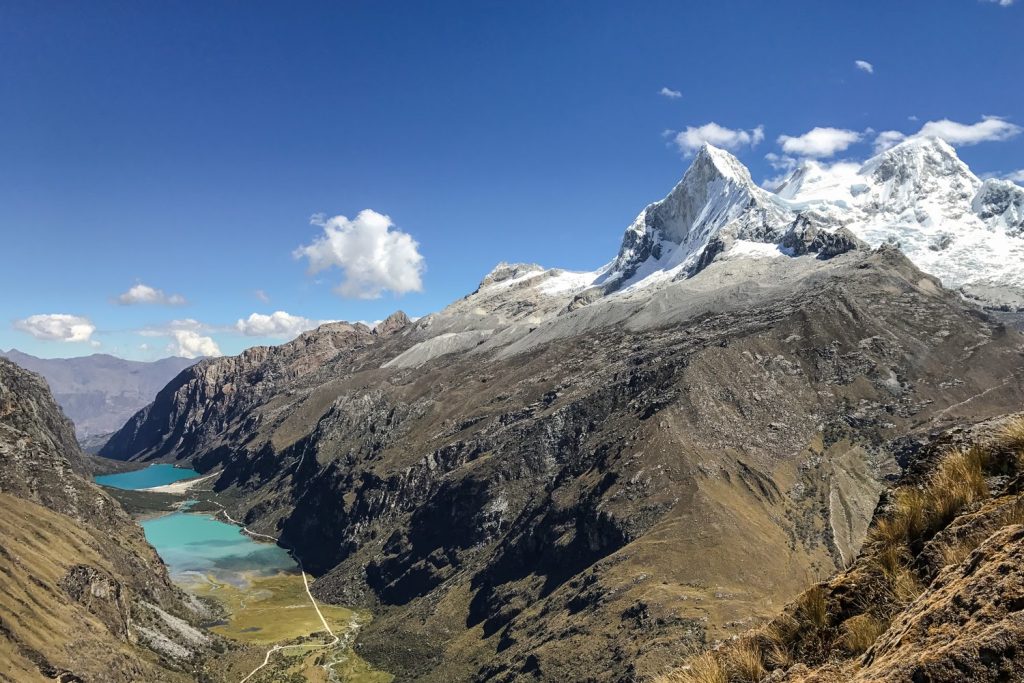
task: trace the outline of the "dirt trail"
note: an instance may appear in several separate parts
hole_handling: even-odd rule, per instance
[[[257,673],[268,665],[271,657],[276,652],[291,648],[312,648],[321,647],[326,649],[337,645],[342,640],[331,628],[321,611],[310,589],[307,575],[300,560],[293,555],[300,569],[306,593],[324,628],[332,640],[319,646],[311,646],[306,644],[292,645],[275,645],[267,651],[263,663],[257,667],[242,679],[239,683],[245,683]],[[240,527],[243,533],[258,538],[267,539],[276,543],[279,539],[269,535],[251,531],[238,520],[233,519],[221,503],[215,503],[221,507],[220,511],[228,521]]]

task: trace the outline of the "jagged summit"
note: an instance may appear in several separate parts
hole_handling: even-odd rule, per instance
[[[909,139],[875,156],[862,165],[839,163],[827,166],[813,162],[804,163],[778,190],[778,196],[794,210],[814,216],[819,224],[832,231],[844,226],[873,248],[886,243],[898,245],[917,266],[941,279],[946,287],[959,288],[989,305],[1024,305],[1024,273],[1019,265],[1024,259],[1024,219],[1024,189],[1006,181],[981,181],[945,141],[933,137]]]
[[[828,259],[856,249],[896,246],[918,267],[987,306],[1024,308],[1024,190],[1009,181],[978,179],[947,142],[937,138],[912,138],[880,153],[863,163],[804,161],[774,193],[757,185],[744,165],[733,154],[708,144],[702,146],[676,186],[662,199],[647,206],[625,230],[619,250],[610,262],[592,271],[574,272],[527,263],[499,263],[470,295],[415,323],[417,337],[453,333],[465,348],[481,343],[480,333],[511,325],[527,327],[604,298],[643,292],[653,294],[676,281],[690,279],[717,261],[729,261],[734,272],[758,273],[767,267],[766,259],[809,258]]]
[[[681,273],[694,273],[703,263],[702,254],[716,238],[749,240],[757,242],[775,241],[782,237],[776,228],[792,221],[793,216],[766,191],[756,185],[746,167],[729,152],[704,143],[681,180],[665,198],[646,207],[625,232],[618,255],[605,272],[603,282],[607,291],[623,290],[655,275],[673,277]]]
[[[1024,307],[1024,194],[1024,189],[1005,180],[981,181],[957,155],[952,146],[938,138],[912,138],[859,163],[805,161],[773,192],[758,186],[743,163],[728,151],[704,143],[679,181],[664,198],[645,207],[624,232],[618,252],[610,262],[590,272],[573,272],[526,263],[500,263],[482,280],[476,291],[437,314],[417,322],[418,328],[455,332],[488,329],[514,322],[528,325],[605,297],[644,290],[653,292],[675,281],[690,278],[717,261],[734,261],[738,267],[752,260],[807,257],[825,259],[856,249],[886,244],[899,247],[919,268],[986,305]]]
[[[611,263],[596,271],[592,285],[600,286],[604,295],[651,286],[694,275],[716,259],[795,257],[807,253],[790,245],[829,244],[818,256],[861,242],[873,248],[886,243],[900,247],[917,266],[988,305],[1024,306],[1024,221],[1024,189],[1007,181],[979,179],[946,141],[932,136],[906,140],[860,164],[842,161],[830,165],[805,160],[774,193],[757,186],[745,166],[731,153],[708,144],[702,146],[679,182],[665,198],[646,207],[624,233],[619,251]],[[824,237],[845,230],[840,240]]]
[[[373,333],[379,336],[386,337],[400,331],[412,322],[405,312],[401,310],[397,310],[391,314],[373,328]]]

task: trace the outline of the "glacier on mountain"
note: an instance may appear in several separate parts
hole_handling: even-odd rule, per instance
[[[499,288],[526,288],[535,296],[588,300],[646,289],[693,276],[713,261],[805,255],[811,253],[825,259],[857,246],[897,245],[920,269],[940,279],[942,283],[990,306],[1024,303],[1024,189],[1007,180],[979,180],[946,142],[936,138],[911,138],[862,163],[840,162],[828,166],[812,161],[804,161],[773,193],[755,184],[748,169],[732,154],[705,143],[682,178],[666,197],[645,207],[625,232],[616,258],[594,271],[580,273],[535,266],[502,264],[483,280],[473,299],[497,296]]]

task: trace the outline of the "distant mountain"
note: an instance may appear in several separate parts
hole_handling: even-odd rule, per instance
[[[195,363],[195,359],[171,357],[151,362],[130,361],[105,354],[95,354],[88,357],[43,359],[12,349],[0,354],[22,367],[43,376],[47,381],[54,398],[75,425],[76,434],[79,440],[110,433],[120,428],[133,414],[153,400],[159,390],[184,369]]]
[[[666,197],[645,207],[626,230],[617,257],[594,271],[583,273],[519,266],[513,277],[504,264],[483,282],[481,287],[514,281],[516,288],[529,286],[546,298],[574,291],[587,302],[618,292],[658,289],[669,283],[691,278],[714,261],[759,260],[817,254],[824,258],[858,245],[876,248],[885,244],[896,246],[921,270],[940,279],[942,284],[991,309],[1024,310],[1024,188],[1006,180],[980,180],[947,143],[937,138],[914,138],[886,150],[862,164],[841,163],[828,166],[812,161],[803,162],[773,193],[756,185],[746,167],[730,153],[706,143],[682,178]]]

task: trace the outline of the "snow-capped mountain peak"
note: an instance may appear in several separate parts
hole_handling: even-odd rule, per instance
[[[607,264],[591,272],[571,272],[528,264],[501,264],[484,279],[475,293],[449,308],[454,313],[467,311],[478,317],[477,326],[490,326],[493,320],[529,324],[604,297],[650,289],[693,276],[716,261],[727,260],[740,264],[749,259],[803,257],[827,259],[856,248],[896,245],[921,269],[988,305],[1024,306],[1024,188],[1003,180],[981,180],[963,163],[949,144],[934,137],[907,140],[861,163],[804,161],[774,193],[757,186],[746,167],[731,153],[707,144],[700,149],[676,186],[661,200],[646,206],[625,231],[617,256]]]
[[[786,208],[774,200],[773,196],[755,184],[747,168],[731,154],[705,142],[681,180],[665,198],[646,207],[626,230],[617,257],[607,269],[603,283],[608,292],[630,287],[657,275],[658,280],[696,271],[702,262],[702,256],[715,238],[745,239],[762,242],[779,238],[773,226],[784,224],[792,218]]]
[[[1004,298],[1006,291],[1024,292],[1024,239],[1024,189],[1005,181],[981,181],[944,140],[933,138],[912,138],[880,153],[859,166],[844,162],[828,166],[811,162],[801,165],[779,189],[778,194],[793,210],[816,216],[828,229],[844,226],[872,247],[887,243],[898,245],[917,266],[941,279],[946,286],[965,290],[989,303],[1024,302],[1017,293]]]

